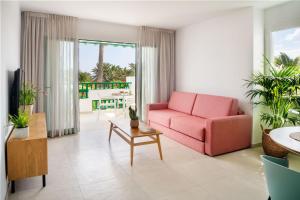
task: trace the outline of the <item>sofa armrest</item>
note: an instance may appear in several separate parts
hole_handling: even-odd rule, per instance
[[[168,103],[154,103],[152,104],[147,104],[147,109],[148,111],[152,110],[156,110],[167,109],[168,107]]]
[[[248,115],[236,115],[234,116],[228,116],[219,118],[207,119],[206,127],[205,144],[205,153],[209,155],[213,156],[242,149],[247,148],[251,146],[252,124],[252,117]]]
[[[147,104],[146,107],[146,121],[149,126],[150,124],[149,118],[148,114],[149,116],[149,111],[153,110],[157,110],[166,109],[168,108],[168,103],[162,102],[163,103],[159,103]]]

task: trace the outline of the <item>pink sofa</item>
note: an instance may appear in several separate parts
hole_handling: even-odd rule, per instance
[[[236,99],[227,97],[181,92],[173,92],[168,103],[157,103],[147,105],[147,119],[148,123],[151,127],[161,131],[167,136],[199,152],[212,156],[218,155],[250,147],[251,143],[252,124],[252,120],[251,116],[245,115],[238,115],[238,102]]]

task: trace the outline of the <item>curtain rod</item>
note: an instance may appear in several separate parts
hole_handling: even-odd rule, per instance
[[[160,31],[172,33],[175,33],[177,31],[175,30],[169,29],[159,28],[144,26],[140,26],[140,29],[145,30]]]
[[[30,16],[45,18],[46,18],[50,16],[57,16],[66,17],[70,17],[78,19],[77,17],[67,15],[63,15],[50,13],[45,13],[41,12],[29,11],[23,10],[22,9],[21,14],[28,14]]]

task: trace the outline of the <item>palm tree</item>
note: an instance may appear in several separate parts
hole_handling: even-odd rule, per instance
[[[90,74],[91,73],[79,71],[79,80],[80,84],[82,82],[91,82],[92,78]]]
[[[267,108],[266,110],[262,112],[260,117],[261,121],[273,129],[281,127],[288,124],[292,124],[294,125],[300,123],[300,116],[296,116],[291,113],[290,110],[299,108],[297,104],[298,100],[300,102],[297,94],[300,89],[300,77],[298,67],[294,65],[289,66],[285,64],[291,64],[292,60],[285,54],[281,54],[283,61],[280,68],[271,65],[271,64],[266,58],[266,62],[270,65],[270,74],[265,74],[260,72],[253,74],[250,80],[246,80],[246,85],[249,89],[246,93],[247,97],[249,97],[253,103],[257,105],[261,105]]]
[[[93,81],[98,82],[103,82],[103,66],[102,68],[103,62],[104,46],[103,42],[102,45],[100,42],[99,47],[98,62],[97,61],[96,67],[92,69],[92,72],[93,76],[92,74]]]
[[[92,76],[92,80],[95,82],[102,82],[102,78],[101,78],[103,73],[102,68],[101,66],[97,64],[96,67],[94,67],[91,71]]]
[[[298,66],[300,63],[299,57],[298,57],[294,59],[290,58],[286,53],[282,53],[282,51],[279,56],[275,57],[274,62],[277,66],[281,66],[285,67],[292,66]]]

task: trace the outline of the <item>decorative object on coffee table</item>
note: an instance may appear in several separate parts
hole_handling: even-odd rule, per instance
[[[28,125],[29,119],[29,117],[27,113],[23,112],[18,112],[20,113],[16,116],[10,116],[10,120],[13,124],[14,126],[13,137],[16,138],[24,138],[28,137],[29,129]]]
[[[136,107],[135,109],[130,108],[132,107],[130,105],[129,110],[129,116],[131,120],[130,119],[130,124],[131,128],[138,128],[139,126],[139,119],[137,115],[137,111]]]
[[[300,142],[300,132],[293,132],[288,136],[291,138]]]

